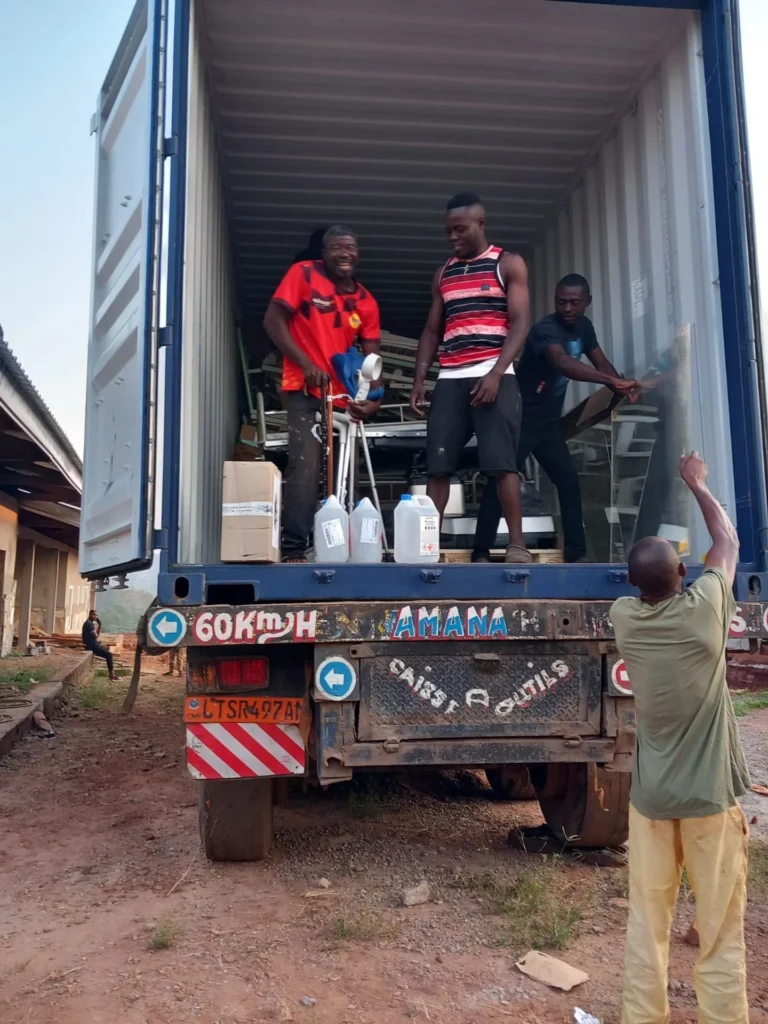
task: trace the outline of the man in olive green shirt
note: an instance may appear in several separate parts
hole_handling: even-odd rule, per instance
[[[749,787],[749,778],[726,682],[726,643],[735,608],[732,592],[739,546],[735,529],[706,485],[707,467],[696,452],[682,458],[680,473],[699,504],[713,541],[702,577],[684,591],[682,583],[686,570],[673,546],[658,538],[647,538],[636,545],[629,557],[629,581],[640,589],[640,596],[616,600],[611,611],[617,645],[631,679],[637,714],[637,734],[631,791],[629,850],[630,898],[622,1009],[622,1024],[668,1024],[667,976],[671,922],[684,863],[696,898],[700,957],[694,972],[700,1024],[746,1024],[748,1017],[743,926],[746,895],[747,826],[737,800]]]

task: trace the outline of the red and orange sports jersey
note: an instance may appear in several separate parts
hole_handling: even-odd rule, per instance
[[[356,281],[354,291],[349,293],[339,292],[328,276],[322,261],[296,263],[289,269],[272,298],[291,313],[290,330],[294,339],[315,365],[331,375],[334,394],[347,394],[332,368],[330,360],[333,355],[346,352],[356,340],[378,341],[380,336],[380,320],[378,304],[370,293]],[[284,356],[283,365],[282,388],[286,391],[302,390],[305,384],[303,371],[291,360]],[[312,394],[319,396],[317,389],[311,389]]]
[[[444,303],[445,325],[440,361],[441,368],[449,369],[472,365],[499,355],[509,328],[506,288],[501,275],[500,261],[504,250],[490,245],[482,254],[471,260],[450,259],[443,268],[439,284]]]

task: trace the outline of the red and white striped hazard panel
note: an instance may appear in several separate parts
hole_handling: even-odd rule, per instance
[[[187,724],[187,763],[190,774],[197,779],[227,779],[261,777],[303,775],[305,771],[306,757],[305,745],[298,727],[294,725],[238,723]]]

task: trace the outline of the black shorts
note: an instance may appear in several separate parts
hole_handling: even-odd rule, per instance
[[[458,466],[462,450],[474,434],[477,439],[479,468],[491,477],[517,472],[517,448],[519,439],[522,409],[519,387],[515,374],[505,374],[501,379],[496,399],[492,404],[471,406],[471,393],[480,378],[475,377],[438,380],[432,394],[427,423],[427,472],[429,476],[451,475]]]

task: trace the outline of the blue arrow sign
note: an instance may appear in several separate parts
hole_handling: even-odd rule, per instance
[[[185,617],[178,611],[171,609],[160,609],[153,614],[149,622],[148,631],[151,642],[158,646],[175,646],[181,641],[186,632],[187,625]]]
[[[333,656],[324,660],[316,670],[315,682],[317,694],[326,699],[337,701],[342,701],[348,699],[354,691],[357,683],[356,672],[352,664],[345,659],[338,656]]]

